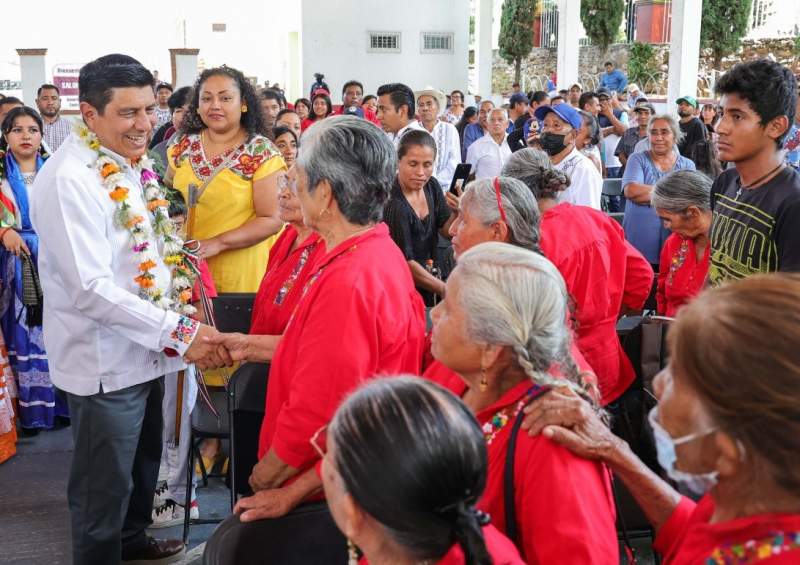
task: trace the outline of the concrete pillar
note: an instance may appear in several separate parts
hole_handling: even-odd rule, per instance
[[[486,99],[490,99],[492,94],[492,36],[493,0],[478,0],[476,7],[475,22],[476,45],[475,54],[475,62],[478,90],[477,94]]]
[[[667,98],[666,102],[668,111],[675,112],[674,104],[676,99],[685,95],[696,96],[699,64],[701,28],[702,3],[695,0],[672,0],[672,15]]]
[[[199,49],[185,48],[170,48],[170,53],[172,77],[172,84],[175,89],[185,86],[192,86],[195,82],[198,75],[198,59]]]
[[[579,79],[579,56],[580,52],[579,37],[582,26],[580,18],[580,0],[558,0],[558,34],[557,57],[557,85],[559,89],[567,89]]]
[[[15,49],[20,58],[21,72],[21,78],[23,94],[23,102],[27,105],[35,108],[35,102],[38,88],[43,84],[47,82],[45,67],[45,56],[47,52],[47,48],[33,48],[29,49]]]

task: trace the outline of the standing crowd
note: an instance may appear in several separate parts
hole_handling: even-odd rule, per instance
[[[80,117],[72,127],[61,114],[58,88],[42,84],[35,110],[12,98],[0,99],[0,463],[14,455],[16,435],[70,424],[75,446],[68,488],[74,563],[169,563],[186,550],[180,540],[156,540],[149,532],[201,515],[194,488],[186,484],[191,414],[209,390],[227,386],[228,369],[250,362],[267,363],[264,411],[249,491],[207,542],[205,563],[262,563],[267,555],[292,554],[307,563],[405,563],[480,564],[619,563],[617,489],[624,483],[656,530],[654,546],[667,563],[793,563],[800,559],[799,307],[800,175],[797,158],[800,121],[797,80],[787,68],[765,59],[738,64],[716,82],[717,101],[703,105],[688,94],[675,101],[675,113],[661,112],[609,62],[597,91],[514,92],[502,107],[485,98],[468,107],[465,93],[384,83],[370,96],[357,79],[345,82],[339,105],[320,74],[307,97],[289,104],[279,88],[258,89],[238,70],[225,66],[203,70],[193,87],[173,89],[126,55],[106,55],[80,69]],[[667,338],[672,357],[649,389],[617,336],[618,320],[645,312],[673,319]],[[214,298],[235,292],[255,295],[249,333],[220,333],[214,326]],[[229,470],[225,444],[206,439],[199,455],[203,469]],[[633,421],[656,457],[629,443]]]

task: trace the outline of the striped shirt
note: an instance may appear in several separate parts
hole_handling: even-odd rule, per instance
[[[71,133],[71,122],[60,115],[55,122],[51,123],[44,122],[43,127],[43,137],[46,145],[50,153],[55,152]]]

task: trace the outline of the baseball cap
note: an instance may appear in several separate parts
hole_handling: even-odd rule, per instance
[[[583,91],[583,86],[581,83],[577,82],[571,84],[570,89],[571,89],[576,86],[582,91]]]
[[[690,105],[696,109],[698,107],[698,103],[695,97],[687,95],[688,96],[683,96],[679,98],[676,100],[676,104],[681,104],[679,103],[684,102]]]
[[[630,94],[630,92],[640,91],[640,90],[637,84],[633,83],[631,83],[627,85],[627,90]]]
[[[575,129],[580,129],[582,126],[582,120],[581,116],[575,108],[568,104],[559,104],[555,106],[541,106],[536,109],[535,114],[536,119],[542,121],[548,113],[555,113],[559,118],[568,123]]]
[[[603,96],[610,98],[611,96],[611,92],[608,88],[604,87],[599,87],[595,92],[598,97],[599,98]]]
[[[520,103],[529,104],[529,99],[525,94],[520,92],[521,93],[516,93],[511,96],[509,100],[509,106],[512,107],[516,104]]]
[[[640,110],[649,110],[650,113],[654,115],[656,112],[655,107],[650,103],[645,100],[643,101],[637,101],[634,107],[633,112],[637,112]]]

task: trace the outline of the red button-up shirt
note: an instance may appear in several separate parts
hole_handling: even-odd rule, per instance
[[[386,224],[380,224],[365,233],[345,241],[321,258],[306,285],[301,298],[273,358],[267,392],[266,409],[259,441],[259,459],[272,447],[282,461],[302,471],[312,466],[319,457],[309,440],[318,429],[329,422],[344,397],[362,383],[378,375],[419,374],[425,331],[424,306],[415,288],[406,261],[390,237]]]
[[[519,547],[526,564],[592,565],[618,565],[619,559],[615,520],[615,509],[608,471],[601,463],[580,458],[543,436],[530,437],[527,433],[520,432],[517,439],[514,467],[514,489],[515,511],[519,534]],[[490,515],[494,526],[505,533],[504,472],[515,408],[525,396],[532,383],[524,381],[512,388],[495,403],[475,415],[483,429],[502,410],[510,408],[508,423],[499,430],[487,446],[489,467],[486,488],[477,507]],[[468,389],[459,375],[439,379],[433,374],[426,372],[426,377],[434,380],[460,397]]]
[[[306,282],[315,269],[315,264],[326,253],[325,245],[318,233],[313,232],[293,250],[291,249],[297,238],[299,232],[292,226],[288,224],[270,250],[268,265],[255,299],[251,322],[250,334],[267,335],[282,335],[290,318],[296,307]]]
[[[567,289],[575,304],[577,345],[596,374],[604,406],[621,395],[635,379],[635,372],[623,350],[616,333],[616,322],[623,306],[637,310],[642,308],[652,288],[653,276],[652,268],[644,257],[625,240],[623,231],[619,224],[603,213],[588,207],[562,203],[546,211],[541,218],[541,248],[546,257],[554,263],[564,278]]]
[[[699,293],[703,286],[708,272],[710,256],[710,243],[706,247],[702,259],[698,262],[695,241],[674,233],[667,238],[661,252],[657,290],[657,310],[659,314],[671,317],[675,316],[679,308],[688,302]]]
[[[684,497],[659,531],[653,547],[664,556],[664,565],[676,565],[717,564],[721,565],[753,563],[768,565],[795,565],[800,563],[800,514],[771,513],[744,517],[717,523],[710,523],[714,510],[714,501],[709,494],[696,503]]]

